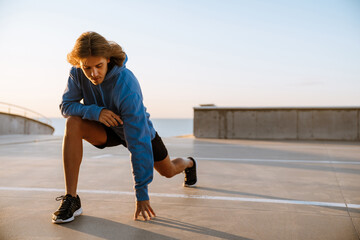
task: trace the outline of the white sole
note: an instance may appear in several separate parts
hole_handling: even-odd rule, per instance
[[[189,188],[196,187],[197,183],[196,183],[192,185],[190,185],[183,183],[183,187],[188,187]]]
[[[62,223],[67,223],[72,221],[76,218],[74,217],[81,215],[83,212],[82,208],[80,208],[74,212],[73,216],[67,219],[63,220],[62,219],[52,220],[52,223],[57,223],[55,224]]]

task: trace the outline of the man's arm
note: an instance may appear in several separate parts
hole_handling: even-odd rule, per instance
[[[76,68],[72,68],[70,72],[66,88],[62,97],[62,101],[60,105],[61,114],[65,117],[72,116],[79,116],[85,119],[94,120],[98,121],[99,119],[100,113],[103,108],[96,105],[86,105],[79,103],[83,98],[83,96],[79,79],[75,79],[76,73]]]
[[[140,212],[144,213],[147,212],[148,216],[155,215],[149,203],[148,188],[148,184],[153,180],[153,157],[151,139],[151,133],[148,124],[145,107],[144,107],[141,96],[137,93],[131,93],[124,98],[121,102],[120,109],[119,108],[124,125],[124,132],[129,151],[131,152],[131,159],[134,178],[137,203],[136,206],[135,217],[136,219]],[[143,216],[146,221],[146,215],[143,215]]]

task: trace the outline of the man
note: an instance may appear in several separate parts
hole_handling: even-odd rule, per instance
[[[73,221],[75,216],[81,215],[82,211],[80,199],[76,192],[79,172],[83,152],[82,138],[98,148],[102,148],[120,145],[127,147],[131,153],[131,160],[135,182],[136,204],[134,219],[136,220],[140,213],[146,221],[156,215],[150,204],[147,185],[152,181],[154,167],[161,175],[169,178],[185,170],[185,177],[184,186],[191,187],[197,182],[196,169],[196,162],[192,157],[170,160],[167,150],[154,128],[144,105],[140,86],[134,74],[126,68],[127,56],[118,44],[108,41],[98,33],[92,32],[85,32],[77,39],[73,49],[68,55],[68,62],[73,65],[60,106],[61,112],[67,118],[63,144],[63,162],[66,192],[64,196],[58,197],[57,200],[62,200],[60,207],[52,216],[52,222],[57,223],[63,223]]]

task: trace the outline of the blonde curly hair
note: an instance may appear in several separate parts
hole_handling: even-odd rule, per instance
[[[71,52],[67,56],[67,60],[70,64],[79,68],[80,66],[80,60],[91,56],[104,57],[108,59],[116,65],[121,66],[125,60],[126,56],[125,52],[122,49],[118,44],[112,41],[109,41],[99,34],[95,32],[90,31],[82,34],[80,36],[76,41],[74,46]]]

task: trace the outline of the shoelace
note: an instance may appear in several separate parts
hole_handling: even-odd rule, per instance
[[[61,196],[55,198],[56,201],[60,201],[64,199],[65,197],[65,195],[61,195]]]
[[[66,210],[70,208],[72,202],[71,202],[69,198],[64,195],[62,195],[58,197],[57,196],[55,200],[58,201],[64,200],[63,201],[59,210],[61,211],[62,210]]]

